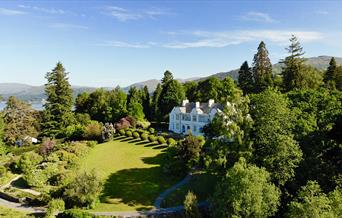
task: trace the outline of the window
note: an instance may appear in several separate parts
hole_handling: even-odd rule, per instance
[[[176,120],[179,120],[180,116],[179,114],[176,114]]]
[[[187,121],[191,121],[191,117],[190,114],[182,114],[182,120]]]
[[[193,122],[197,122],[197,116],[196,115],[192,115],[192,120]]]
[[[176,122],[176,129],[179,130],[179,126],[180,127],[178,122],[177,124]]]
[[[205,123],[209,122],[209,118],[208,115],[199,115],[199,119],[198,117],[199,122],[201,122]]]
[[[197,132],[197,126],[195,124],[193,127],[193,131],[196,132]]]

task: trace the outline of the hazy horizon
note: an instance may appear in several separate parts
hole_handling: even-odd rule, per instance
[[[322,55],[342,56],[342,38],[341,23],[336,21],[341,20],[342,14],[338,12],[342,6],[342,2],[334,1],[279,1],[275,2],[265,1],[199,1],[174,2],[154,1],[125,2],[121,1],[89,1],[80,3],[76,1],[51,1],[45,2],[37,1],[1,1],[0,6],[0,26],[2,30],[0,37],[1,58],[0,75],[7,75],[1,79],[2,83],[20,83],[38,86],[45,84],[45,74],[60,60],[70,74],[70,83],[81,86],[98,87],[128,86],[133,83],[153,79],[160,79],[165,70],[170,70],[176,78],[202,77],[221,72],[225,72],[238,68],[246,59],[250,64],[260,41],[265,41],[273,64],[286,56],[285,48],[291,34],[297,35],[306,52],[305,56],[310,57]]]

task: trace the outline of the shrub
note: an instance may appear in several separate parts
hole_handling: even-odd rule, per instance
[[[101,140],[102,136],[102,127],[101,123],[100,123],[96,121],[93,121],[85,127],[85,138],[89,140]]]
[[[64,196],[67,203],[69,207],[78,206],[91,208],[95,206],[95,204],[98,200],[99,195],[101,191],[102,186],[102,182],[96,174],[94,170],[92,172],[88,173],[89,172],[84,172],[79,175],[75,177],[74,181],[69,184],[66,188],[64,192]]]
[[[159,144],[165,144],[166,142],[165,138],[163,136],[159,136],[157,139]]]
[[[56,144],[56,141],[52,139],[48,138],[43,138],[43,140],[41,146],[39,148],[39,154],[45,156],[52,152]]]
[[[143,128],[143,129],[147,129],[151,124],[149,121],[143,120],[145,121],[137,121],[136,127]]]
[[[197,198],[195,194],[194,194],[190,191],[189,190],[186,196],[184,201],[185,217],[190,218],[200,218],[201,216],[200,212],[197,205]]]
[[[115,133],[116,132],[114,127],[112,123],[105,123],[105,124],[102,131],[102,140],[105,141],[109,141],[113,140]]]
[[[126,132],[126,136],[128,137],[132,137],[132,131],[128,130]]]
[[[2,166],[0,166],[0,177],[5,176],[7,174],[7,170],[6,167]]]
[[[125,135],[125,130],[124,129],[120,129],[119,132],[120,135],[123,136]]]
[[[79,124],[74,124],[76,125],[69,125],[65,130],[65,137],[70,140],[79,140],[83,138],[84,137],[85,127],[83,125]]]
[[[151,127],[147,130],[152,134],[156,133],[155,132],[155,129]]]
[[[55,199],[51,200],[48,204],[48,207],[46,213],[46,217],[54,217],[53,214],[59,211],[63,211],[65,208],[65,204],[63,200],[61,199]]]
[[[155,142],[157,140],[155,136],[154,135],[150,135],[149,137],[148,135],[148,140],[151,142]]]
[[[145,133],[142,133],[141,135],[141,139],[145,141],[148,140],[149,135]]]
[[[135,139],[139,139],[140,137],[139,133],[137,132],[133,132],[133,134],[132,134]]]
[[[159,135],[163,136],[165,138],[166,136],[167,138],[169,134],[164,132]]]
[[[168,138],[167,140],[167,144],[170,146],[175,145],[177,143],[176,140],[175,140],[172,138]]]
[[[64,212],[57,215],[57,218],[95,218],[96,216],[88,212],[78,209],[71,209],[64,211]]]
[[[36,165],[38,165],[42,160],[43,162],[43,157],[38,154],[34,152],[27,152],[22,155],[17,163],[17,167],[24,173],[30,171],[34,169]]]
[[[99,143],[96,141],[87,141],[86,144],[87,146],[93,148],[94,147]]]

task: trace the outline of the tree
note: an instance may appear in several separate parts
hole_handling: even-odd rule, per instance
[[[253,74],[251,69],[248,65],[248,63],[246,60],[241,66],[239,71],[238,74],[239,75],[238,78],[239,87],[242,89],[244,94],[248,94],[253,92],[254,85]]]
[[[262,41],[261,41],[258,47],[257,53],[255,55],[253,61],[253,69],[252,67],[253,73],[253,77],[255,86],[255,90],[256,92],[260,92],[264,90],[268,87],[272,87],[273,86],[272,75],[272,65],[270,60],[268,56],[268,51],[264,42]]]
[[[46,74],[47,83],[45,85],[45,92],[47,97],[47,101],[44,105],[44,114],[43,131],[43,135],[48,136],[58,137],[62,137],[64,132],[65,128],[73,123],[74,119],[72,111],[73,101],[72,89],[68,81],[67,73],[64,68],[61,62],[58,62],[55,68],[50,72]]]
[[[210,171],[219,174],[225,174],[227,169],[233,166],[238,161],[240,157],[244,157],[245,159],[250,160],[252,155],[252,142],[250,137],[253,121],[249,113],[249,101],[248,97],[241,97],[238,101],[226,104],[226,105],[222,113],[217,113],[212,122],[205,126],[203,129],[206,139],[206,143],[203,150],[205,151],[204,162]]]
[[[197,90],[198,83],[194,81],[188,81],[183,84],[184,90],[185,88],[186,97],[190,102],[194,102],[198,101]]]
[[[305,185],[308,180],[316,180],[320,185],[323,190],[327,192],[332,190],[336,184],[333,178],[338,176],[341,172],[340,168],[342,157],[342,151],[340,134],[342,115],[342,93],[337,91],[331,91],[327,89],[321,88],[318,90],[294,90],[286,94],[290,100],[290,109],[294,115],[294,127],[293,132],[295,140],[299,142],[300,147],[303,153],[304,159],[297,170],[296,177],[296,182],[297,186]]]
[[[341,195],[341,188],[338,188],[328,196],[321,191],[319,184],[315,181],[309,181],[306,185],[302,187],[296,199],[289,204],[289,209],[287,215],[289,217],[305,217],[309,218],[330,217],[339,217],[342,215],[341,204],[340,204],[342,200]]]
[[[323,79],[322,74],[320,71],[313,67],[311,66],[305,65],[301,68],[303,69],[298,73],[297,81],[296,79],[297,88],[304,89],[316,89],[320,87],[323,83]]]
[[[301,76],[301,72],[303,68],[305,59],[302,57],[304,54],[303,49],[300,44],[296,36],[292,35],[290,39],[290,44],[288,48],[286,48],[286,49],[289,54],[289,56],[285,58],[286,59],[281,62],[285,65],[284,66],[282,70],[283,82],[283,86],[284,90],[288,91],[297,88],[301,88],[300,84],[299,83]]]
[[[331,89],[335,89],[336,88],[335,79],[337,72],[337,66],[336,61],[334,57],[332,57],[329,63],[329,65],[325,73],[324,78],[324,82],[326,86],[327,87]]]
[[[178,155],[181,160],[186,164],[187,168],[187,169],[191,169],[192,167],[196,167],[199,163],[203,145],[204,145],[204,140],[203,138],[194,136],[190,133],[185,139],[179,142],[176,146],[178,151]]]
[[[133,117],[138,121],[143,121],[145,117],[144,110],[143,112],[143,107],[139,102],[135,101],[131,101],[128,106],[128,115]]]
[[[152,109],[151,113],[152,111],[152,116],[153,120],[158,121],[156,120],[160,120],[160,113],[158,105],[159,99],[162,91],[162,87],[160,83],[158,83],[158,84],[155,91],[154,91],[152,99]]]
[[[141,91],[134,86],[131,86],[129,89],[127,97],[127,104],[128,106],[131,102],[135,101],[136,102],[142,103],[142,95]]]
[[[198,85],[197,89],[198,101],[203,102],[207,102],[211,99],[215,100],[216,102],[220,101],[220,91],[222,88],[222,84],[220,80],[216,77],[211,77],[207,79],[199,82]]]
[[[167,120],[167,118],[173,107],[179,105],[185,98],[185,93],[183,87],[177,80],[173,80],[173,78],[172,74],[168,71],[167,70],[164,74],[164,78],[162,80],[162,90],[159,97],[158,102],[158,108],[163,120]]]
[[[35,137],[39,134],[38,133],[35,123],[36,122],[34,109],[28,104],[12,96],[8,100],[5,108],[3,112],[3,117],[5,125],[4,132],[4,140],[9,144],[14,145],[17,140],[25,141],[26,136]]]
[[[266,91],[252,96],[251,101],[251,114],[254,121],[254,129],[252,137],[254,140],[254,155],[255,163],[259,166],[264,167],[271,173],[271,177],[276,184],[280,185],[284,185],[286,181],[294,177],[296,169],[302,159],[302,152],[297,143],[293,138],[292,129],[292,123],[293,117],[288,106],[288,101],[280,92],[267,89]]]
[[[196,195],[190,191],[188,191],[187,196],[186,194],[184,202],[185,216],[187,218],[200,218],[202,217],[197,205],[198,204]]]
[[[124,117],[127,115],[127,103],[126,105],[127,100],[127,96],[125,92],[119,87],[116,87],[114,90],[110,91],[110,98],[111,116],[111,120],[107,120],[107,122],[115,122]]]
[[[83,172],[76,176],[73,182],[69,183],[69,184],[65,189],[64,193],[64,197],[66,204],[70,207],[74,206],[89,207],[91,208],[95,206],[96,201],[97,201],[102,188],[102,183],[101,181],[97,175],[94,170],[91,172]]]
[[[142,93],[142,101],[143,111],[147,119],[150,120],[151,118],[151,101],[149,91],[147,86],[144,86]]]
[[[213,217],[266,217],[273,216],[277,210],[279,204],[280,192],[276,186],[270,182],[270,177],[267,171],[254,165],[250,165],[246,163],[245,159],[241,158],[232,168],[227,171],[227,173],[223,179],[216,187],[212,200]]]
[[[221,88],[219,94],[219,102],[223,104],[227,104],[227,102],[238,102],[242,95],[242,91],[237,87],[234,80],[229,76],[228,76],[222,80],[221,84]]]
[[[171,72],[167,70],[167,71],[164,72],[164,76],[161,81],[163,85],[165,85],[169,83],[174,80],[173,76]]]

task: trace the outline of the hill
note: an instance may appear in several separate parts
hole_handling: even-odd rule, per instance
[[[33,86],[25,84],[15,83],[0,83],[0,95],[4,97],[5,99],[12,95],[17,97],[23,100],[30,101],[40,101],[45,98],[44,91],[44,86]],[[176,79],[183,83],[189,81],[198,81],[203,80],[210,77],[216,77],[220,79],[224,79],[225,77],[230,76],[237,81],[238,75],[238,69],[236,69],[226,72],[222,72],[211,75],[207,77],[197,77],[185,79]],[[320,56],[316,57],[306,58],[306,64],[313,66],[320,70],[324,70],[328,67],[331,56]],[[130,87],[134,86],[138,88],[142,88],[146,85],[151,93],[156,89],[157,85],[160,81],[156,79],[152,79],[144,81],[135,83],[129,86],[122,88],[127,92]],[[74,92],[74,96],[76,96],[80,93],[85,91],[90,92],[96,89],[95,87],[71,86]],[[273,65],[273,74],[279,74],[281,71],[282,63],[277,63]],[[335,57],[337,64],[342,65],[342,57]],[[104,89],[112,89],[108,87]]]

